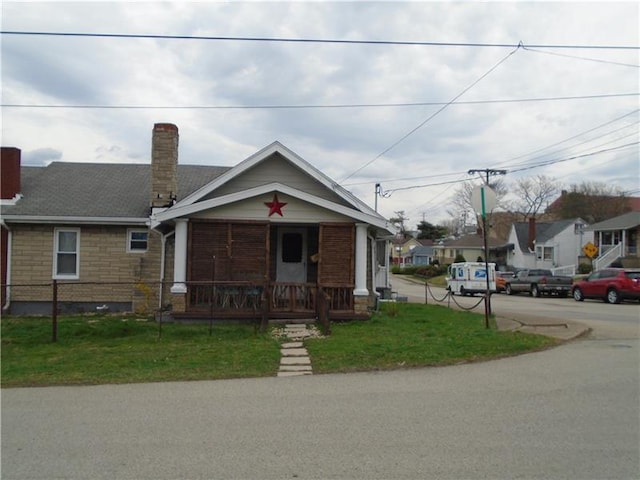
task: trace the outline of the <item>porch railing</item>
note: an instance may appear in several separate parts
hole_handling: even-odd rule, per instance
[[[260,313],[295,313],[309,315],[316,315],[319,306],[318,302],[319,290],[325,295],[328,309],[334,312],[348,312],[353,311],[353,285],[340,285],[336,284],[320,285],[313,283],[298,283],[270,282],[266,284],[259,284],[248,282],[217,282],[187,282],[187,309],[191,312],[223,312],[236,316]]]
[[[593,271],[608,267],[610,265],[619,257],[622,256],[622,244],[617,244],[609,249],[602,255],[597,258],[593,261]]]
[[[247,282],[190,282],[188,285],[188,306],[190,310],[205,311],[212,309],[216,311],[233,309],[238,312],[252,312],[259,311],[262,307],[262,298],[264,286],[254,284]]]
[[[566,265],[568,266],[556,267],[551,269],[553,275],[556,276],[574,276],[576,271],[576,266],[574,265]]]

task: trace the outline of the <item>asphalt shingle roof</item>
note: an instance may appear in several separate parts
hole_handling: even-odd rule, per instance
[[[21,167],[21,193],[23,197],[14,205],[2,205],[2,216],[15,216],[107,218],[148,218],[150,205],[150,182],[151,166],[147,164],[110,164],[54,162],[45,167]],[[186,165],[177,165],[178,200],[183,198],[202,187],[230,169],[229,167]]]
[[[592,225],[586,230],[593,231],[623,230],[639,226],[640,224],[640,211],[631,211],[619,216]]]
[[[585,223],[579,219],[570,219],[551,222],[536,222],[535,239],[537,243],[544,243],[551,239],[571,225],[575,224],[576,222]],[[514,225],[516,234],[521,251],[528,251],[528,236],[529,226],[528,222],[516,222]]]

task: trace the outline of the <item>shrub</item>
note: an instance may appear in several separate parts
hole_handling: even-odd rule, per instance
[[[592,269],[592,266],[588,264],[584,263],[580,263],[578,266],[578,273],[581,274],[586,274],[591,273]]]

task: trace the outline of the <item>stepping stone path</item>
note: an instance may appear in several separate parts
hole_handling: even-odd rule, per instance
[[[292,341],[281,344],[281,362],[277,377],[307,375],[312,375],[312,368],[308,353],[304,345],[303,340],[314,335],[304,324],[287,324],[284,329],[283,335]]]

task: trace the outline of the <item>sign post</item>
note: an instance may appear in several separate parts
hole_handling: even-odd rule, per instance
[[[486,280],[485,303],[485,325],[487,329],[490,328],[489,321],[489,317],[491,313],[490,298],[491,295],[488,263],[488,251],[487,228],[486,216],[487,212],[493,210],[496,204],[496,196],[494,191],[486,185],[482,185],[474,188],[472,192],[472,204],[476,213],[481,214],[483,235]]]

